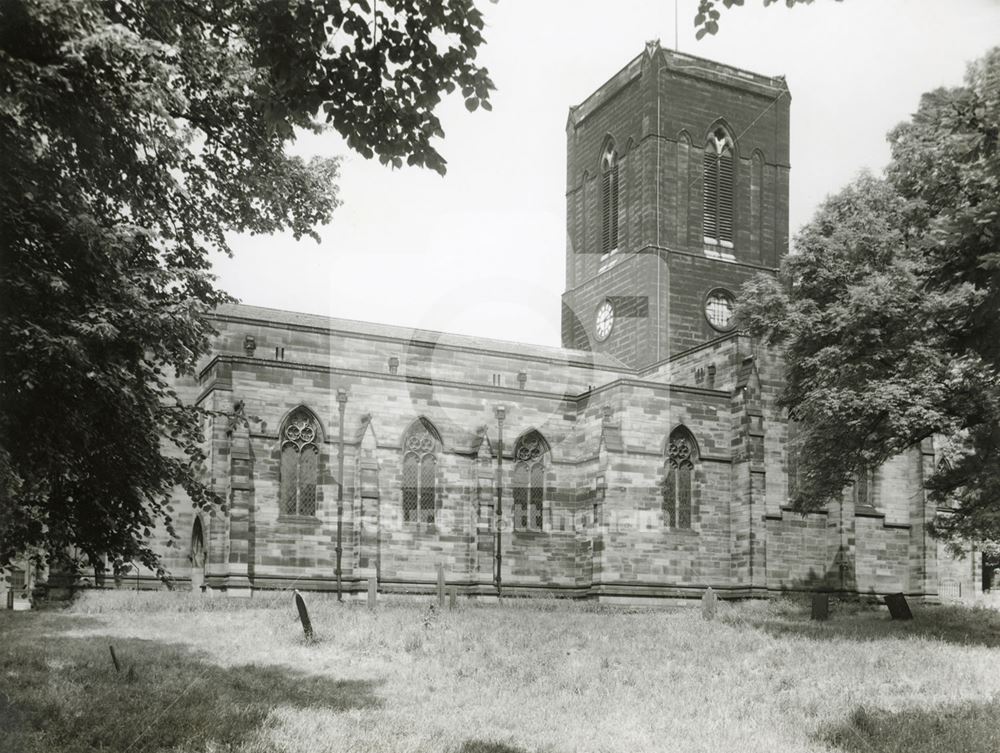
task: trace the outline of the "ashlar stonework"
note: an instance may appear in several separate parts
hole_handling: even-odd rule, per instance
[[[180,385],[190,399],[213,411],[240,412],[239,420],[216,419],[208,425],[208,480],[230,503],[229,513],[196,514],[179,502],[178,527],[189,540],[163,554],[177,580],[239,595],[263,588],[335,589],[337,530],[340,521],[342,587],[364,595],[372,577],[382,592],[433,592],[439,564],[460,594],[495,594],[497,498],[501,501],[502,582],[506,593],[603,598],[700,597],[708,586],[721,598],[763,596],[793,589],[934,598],[978,587],[975,559],[951,560],[926,532],[935,513],[922,488],[937,458],[930,440],[872,473],[862,501],[851,490],[824,511],[803,516],[788,509],[795,468],[793,429],[775,403],[784,378],[781,354],[732,329],[732,305],[741,284],[758,272],[774,273],[788,246],[789,92],[785,82],[650,45],[581,104],[570,108],[567,124],[566,270],[561,347],[543,347],[236,305],[221,306],[212,317],[219,334],[198,374]]]

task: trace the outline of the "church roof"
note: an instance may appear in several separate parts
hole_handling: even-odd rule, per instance
[[[294,328],[357,336],[368,339],[380,339],[468,350],[489,351],[524,358],[538,358],[585,365],[617,372],[633,372],[631,368],[612,356],[595,352],[524,343],[378,323],[324,316],[242,304],[221,304],[215,311],[212,317],[226,321],[240,320]]]

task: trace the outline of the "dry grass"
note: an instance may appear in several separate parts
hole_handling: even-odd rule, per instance
[[[157,676],[164,661],[180,667],[161,688],[147,683],[145,696],[130,702],[124,692],[101,703],[136,704],[145,737],[133,750],[272,752],[421,751],[452,753],[519,753],[523,751],[766,751],[770,753],[849,750],[894,751],[905,736],[907,751],[1000,751],[1000,613],[924,606],[912,624],[890,623],[885,612],[840,605],[830,623],[810,623],[804,607],[787,601],[722,607],[719,620],[705,623],[697,609],[623,610],[569,602],[506,602],[504,606],[464,604],[455,612],[432,610],[429,601],[384,602],[377,611],[316,596],[308,598],[317,640],[304,640],[289,593],[241,601],[188,594],[90,593],[68,613],[4,616],[0,628],[21,623],[60,637],[27,648],[21,640],[5,641],[9,673],[11,644],[33,656],[31,668],[4,680],[24,728],[22,686],[32,684],[35,700],[75,702],[58,678],[89,668],[115,680],[106,651],[109,641],[126,646],[139,678]],[[181,678],[205,693],[182,717],[172,716],[173,735],[163,736],[160,710],[185,691]],[[80,646],[97,646],[93,659],[79,656]],[[353,700],[343,697],[347,687],[358,693]],[[28,684],[24,672],[42,677]],[[238,685],[245,676],[252,692]]]

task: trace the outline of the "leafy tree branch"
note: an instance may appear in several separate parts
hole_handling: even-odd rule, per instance
[[[483,40],[483,19],[470,0],[291,1],[211,0],[0,0],[0,240],[0,565],[28,552],[73,566],[108,561],[117,569],[134,560],[164,574],[149,539],[158,527],[173,536],[172,495],[182,487],[197,508],[221,505],[205,477],[205,412],[184,402],[174,387],[174,374],[191,374],[213,334],[204,315],[228,296],[214,287],[210,255],[229,252],[227,233],[280,233],[319,239],[315,228],[330,221],[338,204],[338,159],[297,157],[287,150],[297,133],[336,130],[357,152],[394,166],[408,164],[446,171],[438,145],[443,132],[434,109],[448,92],[460,90],[469,109],[488,108],[492,81],[474,59]]]

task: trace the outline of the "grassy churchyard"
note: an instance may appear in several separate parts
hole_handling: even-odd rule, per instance
[[[891,623],[885,610],[835,604],[830,622],[810,623],[807,604],[789,601],[720,606],[718,618],[706,623],[697,608],[637,610],[556,601],[505,601],[504,606],[463,604],[454,612],[430,608],[431,599],[381,602],[376,611],[318,596],[307,597],[316,636],[312,643],[304,640],[290,593],[267,595],[244,601],[170,593],[88,592],[68,610],[33,613],[0,612],[0,750],[32,753],[88,751],[202,753],[217,751],[264,752],[429,751],[444,753],[743,751],[802,753],[810,751],[1000,752],[1000,611],[914,605],[914,622]],[[113,645],[122,670],[116,671],[108,647]]]

